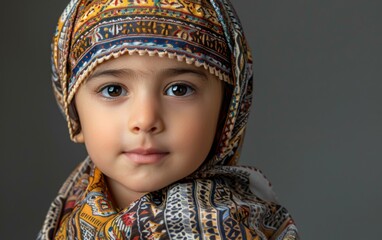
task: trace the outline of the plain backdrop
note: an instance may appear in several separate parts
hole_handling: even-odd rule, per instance
[[[242,164],[253,165],[261,169],[272,182],[281,203],[287,207],[295,219],[303,239],[380,239],[382,235],[381,221],[382,211],[382,80],[382,1],[330,0],[311,1],[307,0],[234,0],[236,7],[253,51],[255,63],[254,102],[242,156]],[[42,223],[51,201],[70,172],[86,155],[84,148],[69,141],[66,124],[57,107],[51,90],[50,79],[50,44],[57,20],[68,0],[4,1],[1,6],[0,37],[1,122],[0,227],[1,239],[34,239]]]

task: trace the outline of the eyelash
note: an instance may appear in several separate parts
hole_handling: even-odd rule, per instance
[[[186,88],[186,92],[185,95],[178,96],[174,94],[173,95],[167,94],[168,96],[177,97],[186,97],[191,95],[195,93],[195,88],[189,84],[185,83],[176,82],[171,84],[167,87],[166,88],[164,92],[165,94],[170,90],[176,91],[176,89],[172,89],[172,88],[177,87],[184,87]]]
[[[104,98],[112,100],[122,96],[126,96],[127,95],[127,91],[125,87],[119,84],[109,84],[107,85],[102,87],[96,92],[103,96]],[[110,92],[108,92],[109,90],[113,91],[113,89],[118,91],[121,93],[117,96],[110,96]]]
[[[171,84],[165,88],[164,93],[166,95],[173,97],[186,97],[191,95],[195,93],[195,88],[189,84],[176,82]],[[125,87],[120,84],[114,83],[103,86],[96,92],[99,94],[103,97],[107,99],[111,100],[124,96],[126,96],[128,93]],[[183,91],[182,95],[179,96],[174,94],[175,93],[170,94],[167,92],[171,90],[176,92],[178,88],[183,88],[181,87],[186,88],[186,92]],[[116,90],[118,95],[119,96],[110,96],[111,91],[115,90],[114,91]],[[176,89],[173,88],[176,87]]]

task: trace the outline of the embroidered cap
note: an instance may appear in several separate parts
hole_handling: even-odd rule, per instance
[[[124,54],[137,54],[172,58],[202,67],[222,80],[233,86],[233,92],[216,156],[217,161],[236,162],[245,128],[252,97],[252,59],[240,23],[229,1],[225,0],[95,0],[71,0],[59,20],[52,44],[52,73],[53,86],[56,98],[62,111],[66,117],[71,139],[75,141],[75,136],[80,130],[79,120],[72,101],[79,86],[99,64],[111,58],[115,58]]]

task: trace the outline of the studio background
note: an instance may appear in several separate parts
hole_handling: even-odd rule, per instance
[[[280,201],[292,213],[303,239],[379,239],[382,234],[381,222],[382,206],[382,94],[382,26],[382,1],[330,0],[311,1],[293,0],[286,1],[242,0],[233,0],[254,54],[255,96],[241,163],[259,167],[272,182]],[[50,44],[57,20],[69,0],[46,0],[34,1],[20,0],[3,2],[0,18],[1,46],[0,70],[1,90],[0,137],[1,170],[0,227],[1,239],[35,239],[50,204],[62,183],[77,164],[86,157],[84,147],[70,142],[65,121],[58,109],[50,86]]]

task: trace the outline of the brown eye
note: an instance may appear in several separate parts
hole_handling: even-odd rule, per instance
[[[100,91],[102,95],[107,98],[115,98],[121,96],[125,96],[127,92],[126,91],[122,86],[116,85],[110,85],[103,87]]]
[[[178,97],[183,96],[187,96],[191,94],[195,91],[192,87],[185,84],[173,84],[166,90],[166,94],[170,96],[176,96]]]

